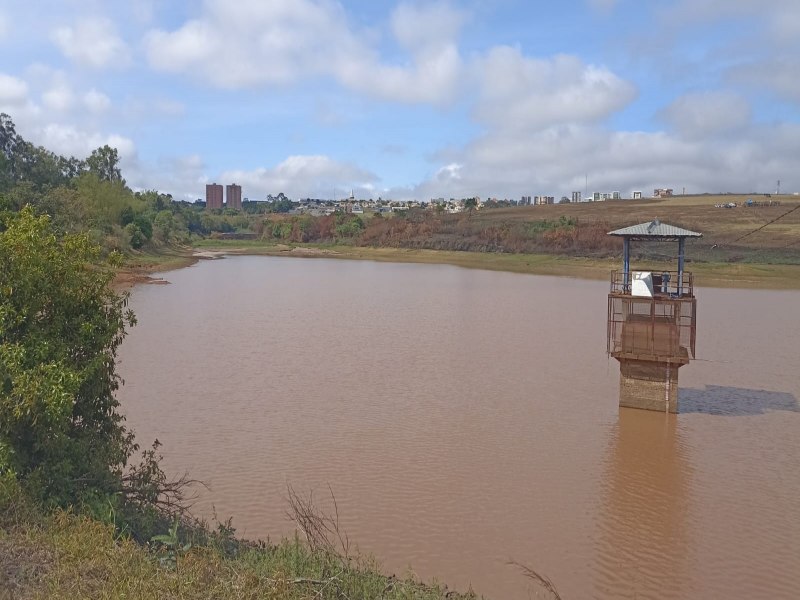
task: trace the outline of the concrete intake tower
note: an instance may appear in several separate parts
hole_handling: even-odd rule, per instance
[[[612,271],[610,292],[608,296],[607,353],[620,362],[620,406],[676,413],[678,409],[678,370],[695,357],[696,325],[697,305],[693,290],[692,274],[684,270],[685,238],[700,238],[700,233],[661,223],[657,220],[613,231],[607,235],[623,237],[623,271]],[[653,243],[678,242],[678,258],[677,271],[630,270],[631,242]]]

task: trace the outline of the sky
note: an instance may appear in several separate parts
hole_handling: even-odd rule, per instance
[[[800,0],[448,0],[437,2],[358,0],[28,0],[0,0],[0,112],[9,113],[24,138],[62,154],[84,157],[103,143],[118,148],[124,177],[134,190],[155,189],[182,199],[204,198],[206,183],[240,183],[244,197],[256,200],[282,192],[293,198],[347,196],[426,200],[433,197],[518,198],[523,195],[570,196],[572,192],[645,191],[669,186],[677,193],[761,192],[800,192]]]

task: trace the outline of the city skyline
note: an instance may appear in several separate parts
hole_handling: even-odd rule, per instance
[[[82,157],[106,142],[119,149],[124,177],[133,189],[158,189],[179,199],[202,199],[207,183],[238,181],[252,200],[281,192],[293,198],[330,196],[332,189],[353,190],[356,196],[424,200],[434,197],[518,197],[540,193],[571,197],[573,192],[675,188],[676,192],[757,192],[800,191],[800,177],[794,163],[800,152],[800,82],[794,74],[800,50],[800,4],[791,0],[682,0],[648,3],[619,0],[591,0],[541,4],[514,0],[375,4],[367,1],[293,0],[186,3],[33,2],[37,10],[0,0],[0,111],[10,114],[22,136],[57,152]]]

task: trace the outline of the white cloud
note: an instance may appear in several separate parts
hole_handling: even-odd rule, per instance
[[[411,56],[401,65],[385,64],[374,48],[366,42],[366,36],[352,28],[342,7],[331,0],[243,0],[233,3],[222,0],[208,0],[201,16],[173,31],[153,30],[146,35],[145,46],[150,64],[156,70],[189,74],[212,85],[232,89],[288,84],[304,79],[323,76],[332,77],[346,87],[379,97],[406,102],[426,102],[443,103],[452,99],[457,83],[461,60],[453,40],[464,20],[461,14],[443,4],[435,4],[424,9],[401,6],[393,13],[391,25],[397,40]]]
[[[107,95],[93,88],[83,95],[83,104],[93,113],[101,113],[107,111],[111,105],[111,100]]]
[[[282,192],[293,198],[322,196],[326,198],[331,196],[333,188],[347,189],[366,186],[378,179],[374,174],[355,165],[335,160],[325,155],[296,155],[288,157],[276,166],[271,168],[260,168],[252,171],[234,170],[223,172],[219,180],[236,182],[243,186],[243,192],[251,198],[263,198],[269,193],[275,194]]]
[[[129,138],[116,134],[104,134],[97,132],[85,130],[69,124],[50,123],[28,134],[31,140],[56,153],[68,156],[85,157],[89,155],[91,151],[106,144],[117,149],[122,160],[132,158],[136,153],[135,143]]]
[[[52,32],[51,38],[65,56],[77,64],[94,68],[117,67],[126,66],[130,59],[129,49],[117,32],[115,24],[110,19],[90,17],[80,20],[73,26],[63,26],[56,29]]]
[[[668,6],[665,10],[666,15],[673,20],[696,21],[721,20],[726,18],[753,15],[777,15],[781,13],[792,13],[796,11],[797,7],[795,0],[680,0]]]
[[[463,165],[456,163],[451,163],[440,168],[437,172],[435,178],[436,181],[445,184],[462,179],[461,172]]]
[[[671,26],[679,28],[716,22],[723,22],[730,19],[747,19],[751,32],[750,43],[758,42],[766,44],[789,45],[797,46],[800,33],[800,4],[795,0],[681,0],[662,10],[662,14],[666,23]]]
[[[771,38],[781,44],[797,46],[800,42],[800,4],[793,1],[770,15],[769,26]]]
[[[473,195],[517,198],[522,195],[567,195],[576,190],[584,191],[585,179],[588,175],[589,191],[620,191],[627,196],[633,190],[649,190],[656,187],[686,188],[687,192],[744,192],[773,190],[776,179],[782,179],[786,185],[793,185],[788,179],[795,171],[795,158],[800,152],[800,124],[784,124],[772,126],[750,126],[742,135],[732,139],[710,136],[689,139],[665,132],[612,132],[593,125],[556,126],[535,132],[496,131],[480,137],[467,145],[453,163],[445,165],[429,179],[410,189],[391,191],[396,196],[423,199],[442,196],[468,197]]]
[[[462,12],[445,3],[434,3],[424,6],[405,4],[398,5],[391,16],[391,29],[397,41],[405,48],[413,52],[426,52],[433,48],[439,48],[450,45],[457,37],[466,19],[466,15]]]
[[[605,68],[585,64],[575,56],[559,55],[548,60],[525,57],[518,48],[495,47],[483,58],[478,61],[476,69],[481,94],[476,109],[477,118],[495,127],[515,129],[524,128],[542,129],[558,123],[588,122],[602,120],[627,105],[636,95],[635,87]]]
[[[42,94],[42,101],[45,107],[51,111],[60,112],[66,112],[72,108],[74,101],[74,95],[70,87],[65,82],[59,82]]]
[[[28,100],[28,85],[22,80],[13,76],[0,73],[0,109],[11,112],[16,108],[22,107]]]
[[[141,23],[149,23],[154,19],[155,11],[154,0],[128,0],[128,6],[134,18],[137,21]]]
[[[796,57],[776,57],[768,60],[736,66],[728,71],[728,79],[733,82],[760,87],[764,87],[773,91],[779,96],[792,102],[800,104],[800,77],[798,77],[798,62]]]
[[[207,175],[207,167],[200,155],[193,155],[163,158],[151,163],[142,162],[135,154],[122,162],[123,174],[130,186],[136,191],[153,189],[172,194],[175,199],[193,201],[202,196],[205,184],[209,182]]]
[[[718,91],[688,94],[677,98],[660,113],[661,118],[667,122],[681,135],[688,138],[701,138],[706,136],[726,133],[739,130],[749,124],[751,112],[750,106],[746,100],[740,96],[731,92],[723,92]]]

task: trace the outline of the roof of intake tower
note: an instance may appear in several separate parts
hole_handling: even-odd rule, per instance
[[[608,235],[623,237],[634,239],[663,240],[672,240],[680,238],[693,237],[702,237],[701,233],[692,231],[668,224],[661,223],[657,218],[653,221],[635,225],[609,232]]]

